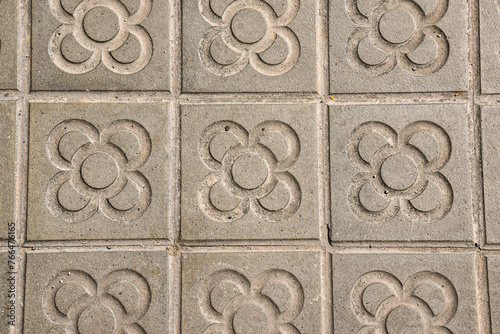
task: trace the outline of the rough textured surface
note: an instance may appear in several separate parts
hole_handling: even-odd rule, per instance
[[[369,334],[453,334],[466,333],[493,334],[499,331],[499,212],[500,40],[500,3],[496,0],[23,0],[0,0],[0,227],[0,333],[13,334]],[[16,326],[6,326],[5,306],[15,301]],[[15,297],[8,299],[5,285],[13,274]],[[14,266],[3,255],[14,252]]]
[[[168,26],[169,2],[165,0],[152,1],[152,7],[148,9],[149,1],[109,1],[107,6],[100,5],[90,5],[93,1],[70,0],[61,2],[55,1],[33,1],[32,28],[32,89],[37,90],[169,90],[169,30]],[[68,19],[56,18],[55,14],[62,7],[67,13]],[[83,26],[80,33],[78,27]]]
[[[318,239],[319,229],[317,222],[318,212],[314,205],[318,200],[316,130],[314,122],[316,115],[314,106],[280,105],[273,106],[265,105],[258,106],[244,105],[230,106],[213,105],[209,106],[184,106],[181,110],[182,175],[181,204],[181,237],[186,240],[276,239]]]
[[[403,1],[329,1],[331,13],[335,13],[330,19],[330,29],[336,33],[330,35],[330,90],[335,93],[403,92],[426,91],[461,91],[467,89],[466,61],[467,63],[467,14],[465,1],[430,1],[420,0],[407,2],[405,6]]]
[[[500,118],[498,114],[500,109],[497,107],[484,107],[482,110],[482,126],[484,139],[483,144],[484,156],[483,161],[484,165],[485,193],[485,209],[486,231],[486,239],[488,243],[500,244],[499,218],[500,218],[498,210],[500,192],[499,188],[500,184],[500,180],[498,176],[498,170],[500,166],[499,145],[499,140]]]
[[[28,240],[104,239],[162,239],[167,237],[167,199],[164,195],[167,191],[167,168],[165,164],[168,141],[167,136],[166,104],[32,104],[30,110],[30,165],[28,221]]]
[[[266,328],[272,327],[293,333],[293,327],[301,333],[322,333],[321,304],[320,256],[318,252],[276,252],[250,253],[221,253],[185,254],[182,258],[182,283],[183,291],[191,291],[182,298],[182,316],[181,333],[193,333],[216,332],[222,328],[229,326],[236,333],[265,333]]]
[[[332,240],[339,241],[408,240],[417,241],[430,240],[465,241],[472,242],[470,166],[468,152],[467,116],[465,106],[458,105],[396,106],[364,106],[334,107],[330,108],[331,139],[332,209]]]
[[[182,32],[183,48],[182,68],[183,74],[183,91],[191,92],[317,92],[316,73],[316,17],[317,5],[313,2],[304,2],[273,0],[265,2],[254,1],[254,5],[245,5],[241,2],[234,2],[226,0],[213,0],[210,8],[200,14],[198,1],[188,1],[183,3],[183,28]],[[219,32],[221,26],[230,26],[226,30]],[[221,16],[221,20],[214,19],[214,14]],[[283,19],[275,19],[279,15]]]
[[[110,333],[114,331],[137,331],[141,328],[147,333],[165,333],[168,329],[168,261],[166,252],[111,252],[107,253],[91,252],[93,253],[28,254],[26,273],[26,319],[23,333],[58,333],[76,327],[80,333]]]
[[[333,298],[335,333],[361,333],[361,328],[365,326],[377,329],[384,325],[389,333],[420,333],[426,325],[436,332],[449,330],[453,333],[460,332],[477,333],[473,266],[473,255],[380,255],[364,255],[334,255],[333,260],[333,277],[334,285]],[[366,312],[377,315],[372,321]]]
[[[0,217],[1,225],[5,227],[0,232],[0,239],[5,239],[8,233],[7,226],[8,223],[13,221],[14,217],[14,205],[15,195],[14,188],[15,176],[14,172],[15,164],[15,117],[16,107],[14,102],[0,102],[0,139],[2,143],[0,147],[0,155],[2,158],[0,161],[0,175],[3,175],[0,179],[0,189],[3,189],[0,193],[0,206],[2,209],[0,212]]]

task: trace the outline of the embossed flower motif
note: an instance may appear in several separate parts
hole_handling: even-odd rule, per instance
[[[266,121],[259,124],[249,133],[239,124],[231,121],[220,121],[212,124],[206,128],[201,137],[199,145],[199,153],[202,160],[207,167],[214,171],[206,176],[198,192],[198,200],[201,210],[211,219],[222,222],[231,222],[240,219],[250,210],[259,218],[270,222],[277,222],[288,218],[296,212],[300,205],[301,199],[301,189],[295,177],[287,171],[298,159],[300,151],[300,144],[297,134],[289,125],[279,121]],[[236,182],[233,173],[233,167],[236,161],[245,154],[254,154],[264,161],[267,171],[266,179],[258,186],[253,188],[246,188]],[[239,201],[237,206],[229,210],[221,210],[213,204],[210,194],[213,187],[220,181],[226,190]],[[279,181],[288,189],[289,200],[281,209],[271,210],[263,206],[260,200],[264,198],[274,190]],[[279,161],[272,150],[259,141],[266,135],[273,132],[283,135],[287,143],[287,155]],[[232,134],[238,143],[230,147],[219,161],[214,158],[210,148],[213,138],[222,133]]]
[[[455,316],[458,306],[458,298],[457,293],[452,283],[445,277],[438,273],[426,271],[416,273],[408,278],[404,284],[391,274],[381,271],[374,271],[363,275],[356,282],[351,291],[351,307],[353,312],[357,318],[364,326],[358,332],[358,334],[380,333],[387,333],[387,321],[390,314],[398,308],[407,308],[413,310],[420,316],[423,326],[425,334],[438,333],[451,334],[451,331],[445,327]],[[364,301],[364,294],[367,288],[376,284],[385,286],[391,294],[390,296],[381,302],[373,313],[370,312],[366,309]],[[442,293],[443,306],[439,313],[435,314],[428,302],[416,295],[416,291],[423,285],[431,285],[438,289]],[[439,294],[434,296],[439,299]]]
[[[229,76],[239,73],[250,63],[255,70],[262,74],[269,76],[278,76],[290,71],[296,64],[300,55],[300,47],[298,39],[294,32],[286,26],[295,19],[299,10],[300,0],[287,0],[287,7],[284,13],[278,16],[273,8],[265,0],[235,0],[227,6],[221,16],[217,15],[212,9],[211,0],[199,0],[199,7],[201,15],[212,26],[204,35],[200,43],[199,55],[202,63],[212,73],[223,76]],[[231,25],[235,15],[246,9],[251,9],[260,13],[266,22],[266,32],[259,40],[249,43],[241,40],[236,37]],[[282,62],[275,64],[270,64],[263,61],[260,55],[273,46],[278,36],[286,42],[288,49],[288,54]],[[229,64],[222,64],[215,60],[211,51],[212,45],[217,38],[221,39],[228,48],[240,56],[237,60]]]
[[[358,71],[368,75],[377,76],[388,73],[397,65],[411,74],[422,76],[431,74],[443,67],[449,57],[449,44],[446,36],[442,30],[434,24],[443,18],[448,8],[448,0],[438,0],[435,9],[428,14],[413,0],[380,0],[373,8],[367,17],[361,13],[358,7],[358,0],[346,0],[346,6],[347,12],[353,22],[358,26],[351,35],[347,43],[347,59],[351,66]],[[413,32],[407,40],[401,42],[390,41],[383,36],[380,28],[381,20],[386,13],[398,8],[406,10],[413,18],[415,27]],[[421,46],[426,36],[430,37],[435,43],[437,48],[435,58],[426,63],[418,63],[410,59],[409,54]],[[362,60],[359,53],[360,42],[367,37],[375,47],[386,54],[386,58],[378,64],[369,64]]]
[[[136,220],[148,209],[151,199],[151,187],[144,175],[137,170],[146,163],[151,153],[151,140],[147,131],[137,122],[130,120],[118,120],[109,124],[100,132],[91,124],[82,120],[67,120],[56,126],[50,133],[47,143],[47,154],[50,162],[60,170],[49,182],[46,191],[46,205],[50,212],[55,216],[67,222],[74,223],[87,220],[99,210],[107,217],[112,220],[122,222]],[[97,186],[89,183],[84,179],[82,169],[85,161],[94,155],[96,156],[103,155],[112,161],[117,172],[111,183],[103,186]],[[139,145],[138,154],[130,160],[122,149],[110,141],[113,136],[120,132],[126,132],[132,134],[137,138]],[[75,150],[69,161],[63,157],[59,149],[62,138],[70,132],[78,132],[84,135],[88,141]],[[59,194],[62,186],[67,183],[88,202],[81,208],[76,210],[67,209],[60,201]],[[138,200],[132,207],[123,210],[115,208],[109,200],[121,193],[129,182],[133,184],[137,191]]]
[[[417,121],[406,126],[399,134],[385,123],[377,122],[368,122],[361,125],[352,132],[347,148],[348,157],[356,169],[360,171],[351,181],[348,191],[348,200],[351,210],[363,221],[374,223],[386,222],[395,217],[400,210],[410,219],[424,223],[430,223],[441,219],[450,211],[453,200],[453,190],[447,178],[439,172],[448,162],[451,154],[451,141],[445,130],[438,125],[428,121]],[[400,189],[395,189],[389,186],[382,175],[382,167],[388,159],[398,155],[405,156],[413,163],[417,171],[416,179],[410,186]],[[428,186],[430,182],[434,183],[440,190],[441,197],[436,207],[428,211],[419,210],[412,204],[411,200],[415,199],[421,195]],[[439,146],[439,152],[433,159],[429,159],[420,149],[409,143],[413,136],[421,132],[433,135]],[[361,191],[364,186],[369,184],[378,195],[390,201],[384,209],[377,211],[370,210],[364,206],[360,198]],[[359,152],[360,141],[369,134],[381,136],[386,143],[377,149],[370,160],[365,160]]]
[[[144,329],[137,323],[147,312],[151,303],[151,291],[149,285],[143,276],[130,269],[112,271],[97,281],[85,272],[76,270],[60,272],[49,282],[44,291],[42,305],[45,314],[55,326],[51,328],[47,334],[75,334],[79,333],[79,320],[84,310],[97,305],[101,305],[109,309],[114,318],[114,333],[145,334]],[[137,292],[134,309],[126,309],[118,298],[109,293],[110,288],[121,281],[133,286]],[[84,292],[73,300],[66,312],[57,306],[56,295],[66,294],[70,291],[64,288],[69,286],[83,288]],[[73,295],[63,296],[70,299]]]
[[[139,8],[136,12],[130,15],[126,6],[120,0],[82,0],[71,14],[62,7],[61,0],[48,0],[50,10],[53,14],[62,24],[54,32],[49,42],[48,52],[53,63],[63,71],[73,74],[87,73],[97,67],[102,62],[110,70],[119,74],[133,74],[143,69],[148,63],[152,55],[152,40],[147,31],[140,25],[150,13],[152,5],[152,0],[141,0]],[[102,7],[109,9],[118,17],[119,29],[115,36],[106,41],[98,41],[90,37],[84,26],[84,19],[91,9]],[[84,62],[74,62],[69,60],[62,54],[61,44],[66,37],[71,34],[79,45],[92,53]],[[124,45],[131,34],[140,42],[140,53],[136,59],[127,63],[117,61],[111,53]]]
[[[268,321],[268,329],[267,333],[301,334],[291,323],[301,312],[304,304],[304,294],[302,286],[295,276],[284,270],[272,269],[263,272],[259,275],[251,282],[242,274],[233,270],[220,270],[211,274],[201,287],[199,298],[199,305],[201,312],[205,318],[212,323],[203,333],[208,334],[216,333],[235,334],[234,325],[234,318],[239,309],[247,305],[253,305],[259,308],[266,314]],[[238,294],[226,302],[221,313],[215,309],[212,304],[212,291],[222,283],[231,283],[238,290]],[[272,298],[261,292],[269,283],[273,283],[283,285],[288,291],[289,301],[285,310],[280,310]]]

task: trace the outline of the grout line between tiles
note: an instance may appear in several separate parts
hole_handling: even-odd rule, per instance
[[[318,74],[317,81],[319,96],[320,94],[324,100],[329,92],[329,52],[328,48],[329,44],[328,39],[328,0],[319,0],[317,10],[318,12],[316,26],[317,42],[317,55],[316,59],[317,63],[316,69]]]
[[[175,97],[179,96],[181,91],[182,83],[181,72],[182,54],[181,23],[182,25],[181,8],[181,0],[170,1],[170,23],[169,27],[170,43],[170,58],[169,62],[170,68],[170,89]]]
[[[329,229],[331,224],[330,215],[331,217],[330,198],[330,171],[329,166],[330,162],[329,147],[329,114],[328,107],[324,104],[318,104],[318,154],[319,158],[318,165],[319,169],[318,176],[318,193],[319,199],[318,204],[319,208],[319,217],[320,239],[324,245],[329,246]]]
[[[181,270],[182,266],[181,261],[181,256],[179,252],[175,251],[170,254],[169,259],[169,316],[168,323],[169,327],[168,334],[180,334],[181,330],[181,291],[182,287],[181,282],[182,275]]]
[[[19,263],[18,268],[19,277],[17,287],[17,292],[18,294],[17,299],[19,303],[18,306],[19,306],[16,313],[17,324],[14,328],[11,325],[10,334],[23,334],[24,320],[25,297],[26,283],[26,272],[27,258],[25,253],[21,250],[19,255],[20,259]]]
[[[169,212],[168,216],[169,224],[169,237],[175,244],[178,242],[180,235],[180,208],[181,176],[180,163],[181,165],[180,156],[181,149],[180,140],[180,114],[181,112],[180,107],[177,102],[172,102],[169,109],[169,137],[170,141],[168,145],[169,147],[169,179],[171,182],[169,193],[169,204],[168,202]]]
[[[479,328],[478,329],[479,333],[490,334],[492,333],[491,320],[491,314],[490,312],[491,308],[489,294],[488,267],[487,263],[488,259],[484,254],[478,252],[475,256],[476,269],[475,276],[477,295],[477,303],[478,324]]]
[[[333,286],[332,263],[332,255],[324,250],[322,253],[322,294],[322,303],[323,333],[326,334],[332,334],[334,329],[333,316]]]
[[[17,51],[17,86],[20,93],[29,93],[31,85],[31,0],[18,0],[17,15],[18,15],[17,28],[17,44],[18,42]]]

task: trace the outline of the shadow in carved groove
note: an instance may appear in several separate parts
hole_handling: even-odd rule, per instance
[[[222,76],[229,76],[239,73],[250,64],[257,72],[269,76],[278,76],[289,72],[296,64],[300,55],[300,46],[298,38],[292,30],[287,26],[294,20],[298,13],[301,0],[287,0],[287,7],[284,13],[278,16],[272,6],[263,0],[235,0],[227,6],[221,16],[217,15],[212,9],[210,0],[199,0],[199,8],[202,16],[212,27],[207,30],[200,42],[199,53],[201,62],[210,72]],[[241,40],[236,37],[231,24],[236,15],[246,9],[251,9],[259,12],[266,21],[266,32],[257,42],[249,43]],[[262,60],[260,54],[272,47],[278,37],[285,41],[288,48],[288,54],[282,62],[275,64],[269,64]],[[228,48],[239,55],[238,59],[230,64],[222,64],[216,61],[212,55],[211,49],[212,45],[217,38],[221,39]]]
[[[418,121],[407,125],[399,134],[385,123],[372,121],[360,125],[352,133],[346,148],[350,162],[359,172],[351,181],[348,191],[348,203],[354,214],[365,222],[374,223],[381,223],[393,219],[400,211],[412,220],[424,223],[431,223],[442,219],[451,209],[453,201],[453,190],[447,178],[439,172],[449,161],[451,154],[451,141],[446,131],[437,124],[427,121]],[[408,157],[414,164],[417,170],[417,176],[414,182],[408,187],[404,189],[394,189],[385,182],[382,175],[382,166],[387,159],[398,154]],[[441,198],[434,209],[427,211],[419,210],[410,201],[422,195],[431,181],[440,189]],[[423,132],[432,135],[437,141],[439,148],[438,154],[431,160],[417,147],[409,143],[412,137],[419,132]],[[370,185],[380,197],[390,200],[384,209],[377,211],[370,210],[363,205],[361,199],[361,190],[366,185]],[[359,146],[362,139],[371,133],[383,137],[385,144],[377,149],[370,160],[364,160],[359,151]]]
[[[132,74],[141,70],[149,63],[153,50],[151,37],[145,29],[140,25],[148,16],[152,7],[152,0],[141,0],[138,10],[131,15],[125,5],[120,0],[82,0],[71,14],[63,8],[61,0],[48,0],[49,6],[52,13],[62,24],[54,32],[49,42],[48,51],[50,58],[57,67],[66,72],[73,74],[87,73],[97,67],[101,62],[110,70],[118,74]],[[93,8],[103,7],[112,11],[118,18],[119,29],[116,35],[107,41],[98,41],[91,38],[84,28],[84,18]],[[61,45],[64,39],[71,34],[79,45],[92,53],[85,61],[79,62],[69,61],[62,52]],[[127,63],[117,61],[111,53],[124,45],[131,34],[140,42],[140,53],[136,59]]]
[[[389,73],[397,65],[407,72],[419,76],[426,76],[438,71],[445,65],[450,53],[448,40],[444,32],[435,24],[443,18],[448,8],[448,0],[438,0],[435,9],[430,13],[425,13],[418,3],[413,0],[381,0],[375,5],[367,16],[358,9],[358,0],[346,0],[346,11],[353,22],[358,26],[348,39],[346,52],[348,62],[356,71],[373,76],[377,76]],[[381,34],[380,27],[382,17],[388,12],[397,8],[401,8],[410,13],[414,20],[415,28],[410,38],[402,42],[389,41]],[[420,64],[411,60],[409,54],[421,46],[426,36],[433,40],[437,48],[435,58],[428,62]],[[386,54],[385,60],[377,64],[368,64],[360,58],[359,49],[360,43],[367,38],[379,50]]]
[[[149,135],[142,125],[132,120],[116,120],[109,124],[100,132],[91,123],[81,120],[74,119],[62,122],[53,129],[48,137],[46,149],[49,161],[60,170],[49,182],[46,191],[46,206],[53,215],[67,222],[74,223],[85,221],[94,215],[98,210],[111,220],[119,222],[132,221],[139,218],[149,207],[151,200],[151,187],[146,177],[137,170],[146,163],[151,153],[152,142]],[[102,154],[113,161],[117,171],[117,175],[111,183],[101,188],[86,182],[82,175],[82,166],[87,159],[96,154]],[[80,195],[87,199],[85,206],[77,210],[69,210],[59,201],[59,193],[62,186],[67,183]],[[111,138],[116,134],[121,132],[130,133],[136,137],[139,147],[137,155],[130,160],[120,147],[110,142]],[[60,143],[64,136],[71,132],[78,132],[86,136],[86,142],[75,150],[69,161],[64,158],[59,149]],[[137,188],[138,196],[137,202],[131,207],[125,210],[117,209],[108,200],[120,194],[129,183]]]
[[[214,272],[204,281],[200,288],[199,301],[199,305],[201,312],[205,319],[212,323],[204,332],[204,334],[219,333],[235,334],[234,325],[234,318],[239,309],[247,305],[253,305],[259,308],[266,314],[267,318],[268,329],[267,333],[279,333],[300,334],[296,327],[291,324],[301,312],[304,305],[304,292],[302,286],[295,276],[285,270],[275,269],[271,269],[263,272],[251,281],[239,272],[232,270],[227,269]],[[237,295],[227,301],[220,312],[215,309],[212,303],[212,291],[222,283],[231,283],[238,291]],[[285,310],[281,311],[273,300],[268,296],[261,292],[269,283],[277,283],[286,287],[289,293],[289,297],[288,306]]]
[[[252,129],[250,133],[239,124],[231,121],[220,121],[212,124],[204,130],[199,143],[199,150],[200,158],[207,167],[213,171],[204,178],[198,192],[198,201],[201,209],[205,215],[214,220],[221,222],[232,222],[241,218],[251,210],[258,218],[271,222],[284,220],[290,217],[298,210],[301,200],[301,189],[295,177],[287,171],[298,160],[300,152],[300,143],[296,132],[288,125],[279,121],[266,121],[259,124]],[[263,160],[267,168],[267,176],[263,183],[257,187],[250,189],[243,187],[235,181],[233,174],[233,166],[237,159],[248,153],[256,155]],[[210,197],[210,192],[219,181],[230,194],[239,200],[238,205],[230,210],[221,210],[215,206]],[[289,197],[288,201],[280,210],[270,210],[264,207],[260,201],[274,190],[278,183],[282,183],[286,187]],[[210,148],[213,138],[222,133],[231,134],[238,142],[227,150],[220,161],[213,157]],[[287,144],[287,154],[283,159],[279,160],[270,148],[259,142],[265,135],[274,132],[282,135]]]
[[[46,316],[55,326],[51,328],[47,334],[58,334],[62,333],[71,334],[75,334],[79,333],[78,325],[80,317],[85,310],[96,305],[101,305],[109,309],[114,318],[114,333],[123,333],[146,334],[145,330],[137,323],[147,312],[151,303],[151,290],[149,285],[144,277],[135,271],[128,269],[114,271],[106,275],[97,281],[91,276],[85,272],[76,270],[63,271],[59,273],[49,282],[44,291],[42,303],[42,308]],[[137,297],[134,308],[127,310],[119,299],[108,292],[115,283],[124,282],[133,285],[137,293]],[[64,312],[56,305],[56,295],[63,291],[68,292],[68,290],[60,289],[68,285],[78,285],[84,289],[85,293],[75,298],[69,306],[68,310]]]

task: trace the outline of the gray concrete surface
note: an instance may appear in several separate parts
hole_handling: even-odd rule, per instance
[[[239,334],[500,333],[500,235],[499,229],[500,105],[500,4],[493,0],[0,0],[0,221],[0,334]]]

